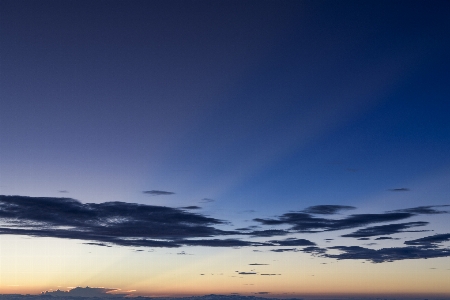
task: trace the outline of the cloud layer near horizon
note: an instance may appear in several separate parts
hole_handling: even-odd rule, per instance
[[[403,242],[408,246],[377,249],[366,248],[359,246],[335,246],[322,248],[310,240],[293,237],[264,241],[252,241],[253,238],[293,235],[366,227],[341,236],[365,240],[382,235],[392,235],[407,232],[421,232],[429,230],[409,230],[410,228],[427,226],[428,222],[421,221],[372,226],[372,224],[398,221],[424,214],[435,215],[448,212],[437,210],[433,206],[410,208],[376,214],[355,214],[344,216],[338,219],[332,217],[318,217],[314,215],[335,215],[344,210],[356,209],[350,206],[330,205],[319,205],[310,207],[298,212],[290,212],[274,218],[254,218],[262,226],[287,225],[289,229],[274,229],[252,230],[254,226],[232,230],[222,230],[215,227],[229,222],[189,211],[200,207],[187,206],[179,208],[120,202],[85,203],[69,198],[13,196],[0,195],[0,234],[4,234],[73,239],[84,240],[88,245],[109,246],[165,247],[170,248],[188,246],[219,247],[277,247],[268,250],[276,253],[291,252],[301,252],[328,258],[341,259],[361,259],[376,263],[407,259],[414,259],[450,256],[450,249],[443,244],[450,240],[450,234],[439,234]],[[327,250],[339,250],[341,254],[329,254]],[[395,240],[389,237],[380,237],[375,240]],[[247,236],[246,241],[235,237]],[[305,247],[300,249],[291,247]]]

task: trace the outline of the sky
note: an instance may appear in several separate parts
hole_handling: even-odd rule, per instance
[[[156,1],[77,0],[58,1],[0,0],[0,294],[115,295],[174,297],[212,294],[299,298],[335,297],[450,298],[450,60],[450,3],[446,1],[224,1]]]

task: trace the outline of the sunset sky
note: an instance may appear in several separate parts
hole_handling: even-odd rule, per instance
[[[272,297],[421,297],[450,299],[450,1],[266,1],[262,0],[164,1],[69,0],[61,1],[0,0],[0,294],[35,294],[90,286],[97,293],[151,296],[179,296],[234,293]]]

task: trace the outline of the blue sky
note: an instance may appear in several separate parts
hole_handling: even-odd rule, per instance
[[[266,245],[265,259],[273,258],[276,242],[286,238],[305,239],[320,247],[362,246],[366,242],[342,236],[372,226],[404,224],[390,233],[401,240],[379,240],[365,247],[368,261],[379,263],[368,249],[415,246],[423,250],[426,244],[403,243],[441,234],[441,244],[427,242],[428,251],[437,247],[444,257],[427,260],[439,262],[443,270],[450,269],[447,235],[450,231],[446,213],[450,191],[450,78],[448,2],[402,1],[114,1],[0,1],[1,62],[0,87],[0,189],[4,201],[1,242],[8,255],[16,255],[7,241],[31,237],[26,247],[46,247],[40,244],[49,239],[57,257],[57,249],[74,249],[70,260],[83,261],[83,251],[107,251],[96,268],[110,263],[105,257],[121,256],[128,247],[106,237],[80,236],[78,231],[61,235],[42,231],[13,231],[12,218],[27,226],[32,223],[37,229],[75,226],[76,230],[93,230],[61,222],[67,215],[56,203],[80,205],[80,219],[95,223],[81,212],[92,204],[123,203],[155,209],[162,206],[180,211],[182,218],[203,217],[221,221],[203,224],[224,231],[256,225],[252,230],[291,230],[286,235],[260,238],[236,232],[231,238],[251,243],[272,241],[272,246]],[[32,283],[36,269],[9,265],[0,273],[7,286],[21,286],[17,290],[2,288],[4,293],[75,287],[85,283],[91,286],[129,290],[133,283],[119,282],[119,271],[90,280],[78,275],[56,284],[51,274],[75,273],[76,266],[48,271],[46,282]],[[317,235],[296,230],[285,215],[319,205],[353,206],[354,210],[335,211],[332,215],[310,214],[311,218],[326,217],[328,223],[365,214],[381,214],[383,219],[391,211],[422,207],[396,219],[355,224],[348,227],[321,226]],[[259,245],[249,244],[239,251],[230,247],[193,246],[159,229],[165,242],[176,243],[186,252],[196,249],[196,256],[208,259],[240,255],[251,263]],[[134,288],[144,295],[170,294],[170,283],[190,275],[158,277],[165,289],[151,291],[140,270],[129,275],[137,280]],[[293,280],[298,275],[286,265],[292,284],[273,283],[271,294],[280,295],[282,289],[297,295],[318,293],[319,289],[298,287]],[[402,285],[385,290],[387,294],[408,293],[408,285],[414,295],[431,291],[410,278]],[[395,267],[403,258],[388,264],[397,269],[416,268],[418,277],[435,265],[430,261],[422,267],[422,259],[408,259],[418,265]],[[281,261],[304,263],[312,252],[276,253]],[[436,293],[450,295],[443,272],[433,277]],[[201,290],[201,281],[194,282],[198,289],[179,287],[173,294],[201,294],[215,290]],[[331,287],[328,293],[366,293],[348,282],[347,288]],[[27,214],[35,209],[28,198],[43,206],[41,218]],[[243,285],[227,281],[220,291],[229,293]],[[161,255],[162,268],[173,268],[170,256]],[[130,265],[141,260],[134,252],[122,260]],[[326,254],[314,252],[320,259],[335,260],[331,247]],[[12,282],[4,277],[12,271],[26,274]],[[365,259],[340,247],[350,255],[349,264]],[[180,261],[176,272],[197,268]],[[40,261],[43,252],[27,253],[32,261]],[[361,272],[356,266],[346,264],[344,273]],[[45,206],[61,215],[56,219],[47,215]],[[209,238],[227,239],[227,235],[210,232]],[[213,269],[219,273],[221,262],[213,262]],[[277,220],[280,224],[264,224],[263,220]],[[262,292],[249,287],[241,293]],[[308,271],[323,267],[312,264],[307,267]],[[21,209],[8,210],[12,202]],[[333,275],[321,281],[328,285]],[[384,274],[374,266],[373,274]],[[114,206],[119,217],[124,212]]]

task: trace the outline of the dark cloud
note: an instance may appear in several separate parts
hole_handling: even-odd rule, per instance
[[[172,192],[157,190],[151,190],[149,191],[143,191],[144,194],[146,194],[154,196],[168,195],[172,195],[176,193]]]
[[[269,250],[272,252],[298,252],[299,250],[295,248],[281,248],[279,249],[275,249]]]
[[[269,264],[254,263],[253,263],[252,263],[248,265],[256,266],[269,265]]]
[[[356,240],[370,240],[370,238],[359,238]]]
[[[394,239],[395,241],[395,238],[389,237],[377,237],[379,238],[375,238],[375,240],[389,240]]]
[[[66,198],[11,196],[0,195],[0,219],[4,224],[0,229],[0,234],[6,234],[86,240],[100,244],[112,244],[124,246],[163,247],[179,247],[183,245],[225,246],[241,246],[254,245],[253,243],[238,240],[198,239],[241,233],[233,231],[225,231],[214,228],[214,225],[224,224],[225,222],[217,219],[175,208],[120,202],[90,203],[84,204],[74,199]]]
[[[199,240],[183,240],[176,242],[187,246],[195,246],[218,247],[234,247],[255,246],[267,246],[267,244],[266,243],[262,243],[246,241],[241,240],[237,239],[203,239]]]
[[[307,253],[311,254],[315,256],[319,256],[325,253],[326,253],[327,250],[324,248],[317,247],[315,246],[310,246],[312,247],[307,247],[302,249],[301,251]]]
[[[87,243],[82,243],[88,245],[93,245],[107,247],[111,247],[113,246],[102,243],[89,242]]]
[[[181,207],[181,209],[190,210],[194,210],[201,209],[201,207],[197,206],[188,206],[184,207]]]
[[[265,295],[266,294],[270,294],[270,292],[255,292],[257,293],[253,293],[256,294]]]
[[[270,243],[276,246],[315,246],[316,244],[308,240],[304,239],[288,238],[289,239],[279,240],[272,240],[267,242]]]
[[[254,275],[258,273],[254,272],[238,272],[238,274],[243,275]]]
[[[368,237],[384,235],[389,235],[404,232],[422,232],[428,230],[422,230],[416,231],[406,230],[412,227],[424,226],[430,223],[427,222],[410,222],[406,223],[392,224],[376,226],[360,229],[350,234],[342,235],[342,237],[351,237],[355,238]]]
[[[335,214],[342,210],[351,210],[356,208],[352,206],[338,205],[316,205],[318,206],[313,206],[309,207],[302,211],[303,212],[311,214],[324,214],[326,215]]]
[[[342,219],[319,218],[303,212],[289,212],[291,213],[286,213],[275,219],[265,219],[257,218],[253,220],[264,225],[289,225],[291,226],[290,230],[300,232],[311,232],[330,231],[355,228],[369,225],[375,223],[389,222],[401,220],[415,216],[412,213],[400,212],[376,214],[356,214],[348,216]]]
[[[436,244],[442,243],[448,241],[450,241],[450,233],[446,233],[448,234],[437,234],[432,236],[428,236],[423,238],[420,238],[415,240],[405,241],[404,244],[409,245],[416,245],[424,247],[434,247],[439,246]]]
[[[392,188],[394,189],[389,189],[389,191],[398,192],[402,192],[411,191],[407,188]]]
[[[68,291],[60,291],[59,289],[56,291],[46,291],[41,293],[42,296],[65,297],[102,297],[100,298],[107,297],[123,297],[128,295],[126,294],[111,294],[111,292],[119,291],[117,290],[119,289],[97,288],[86,287],[84,288],[80,287],[76,287]]]
[[[441,214],[448,213],[448,211],[442,211],[434,209],[436,207],[446,207],[450,206],[450,205],[436,205],[434,206],[421,206],[412,208],[402,209],[391,211],[392,212],[408,213],[419,214]]]
[[[419,247],[409,247],[387,248],[377,250],[365,248],[357,246],[337,246],[328,248],[341,251],[343,252],[339,254],[323,254],[322,257],[334,258],[340,260],[366,260],[375,263],[389,262],[408,259],[422,259],[442,257],[450,257],[450,249],[435,249]]]
[[[271,229],[267,230],[258,230],[250,232],[248,234],[254,237],[268,237],[279,236],[283,236],[289,234],[290,232],[286,230],[282,230]]]
[[[57,192],[62,193],[70,193],[66,190],[60,190]]]

